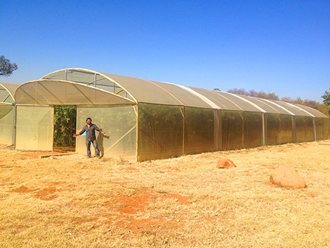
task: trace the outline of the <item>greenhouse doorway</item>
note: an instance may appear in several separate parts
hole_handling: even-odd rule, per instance
[[[75,147],[76,141],[73,135],[76,131],[76,122],[77,110],[77,106],[73,105],[54,105],[54,127],[53,150],[59,152],[75,152]]]

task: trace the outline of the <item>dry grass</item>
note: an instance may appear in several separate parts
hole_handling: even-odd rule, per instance
[[[1,148],[0,169],[0,247],[330,247],[330,141],[317,143],[294,144],[237,151],[209,153],[143,163],[132,163],[107,159],[99,160],[95,159],[89,160],[77,155],[63,157],[40,159],[33,153],[25,153]],[[306,179],[308,187],[300,190],[283,189],[269,184],[268,180],[272,169],[278,165],[291,165]],[[238,167],[227,170],[216,169],[218,158],[228,158],[234,161]]]

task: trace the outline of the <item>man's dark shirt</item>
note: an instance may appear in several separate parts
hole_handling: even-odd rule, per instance
[[[95,124],[91,124],[90,126],[86,125],[84,127],[80,132],[80,135],[84,133],[86,130],[86,140],[91,141],[92,141],[96,140],[96,136],[95,131],[101,132],[100,131],[102,130],[98,128]]]

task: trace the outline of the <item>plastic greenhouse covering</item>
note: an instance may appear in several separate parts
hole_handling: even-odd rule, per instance
[[[18,86],[19,85],[14,84],[0,83],[0,144],[9,146],[14,144],[15,142],[15,110],[14,101],[15,103],[14,97],[15,91]]]
[[[16,148],[31,150],[53,150],[53,105],[75,105],[77,109],[77,130],[81,129],[84,124],[86,117],[92,117],[95,123],[105,131],[110,133],[110,139],[99,134],[97,138],[101,149],[106,156],[142,161],[147,160],[174,157],[182,155],[222,150],[228,150],[255,147],[265,145],[275,145],[293,142],[301,142],[327,139],[329,135],[329,118],[317,110],[301,105],[296,105],[281,101],[275,101],[229,93],[217,90],[213,91],[171,83],[163,83],[130,77],[108,74],[86,69],[76,68],[67,68],[50,73],[38,80],[28,82],[20,86],[15,93],[15,97],[17,108],[17,123]],[[76,143],[76,152],[85,154],[86,150],[84,138],[80,137]]]

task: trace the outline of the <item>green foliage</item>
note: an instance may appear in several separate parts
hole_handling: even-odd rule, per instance
[[[55,119],[54,120],[54,146],[61,147],[74,147],[75,145],[75,140],[73,137],[73,133],[75,133],[76,127],[76,106],[54,106]]]
[[[330,105],[330,88],[328,92],[327,89],[322,97],[324,99],[323,102],[325,105]]]
[[[248,91],[244,89],[239,89],[236,88],[228,90],[228,92],[236,94],[251,96],[258,97],[266,99],[275,100],[279,100],[279,97],[274,93],[273,92],[269,93],[261,91],[250,90]]]
[[[15,63],[11,63],[10,60],[6,59],[4,56],[0,56],[0,76],[7,76],[11,75],[13,71],[14,71],[18,68],[16,64]]]
[[[324,95],[321,97],[325,100],[323,100],[323,104],[317,101],[306,99],[302,99],[299,97],[295,99],[293,99],[289,97],[282,97],[281,99],[274,93],[269,93],[261,91],[249,90],[241,89],[233,88],[235,89],[228,90],[228,92],[236,94],[251,96],[258,97],[266,99],[275,100],[280,100],[296,104],[300,104],[308,106],[318,110],[323,113],[327,115],[330,115],[330,91],[325,91]],[[213,90],[217,90],[219,89],[215,89]]]

